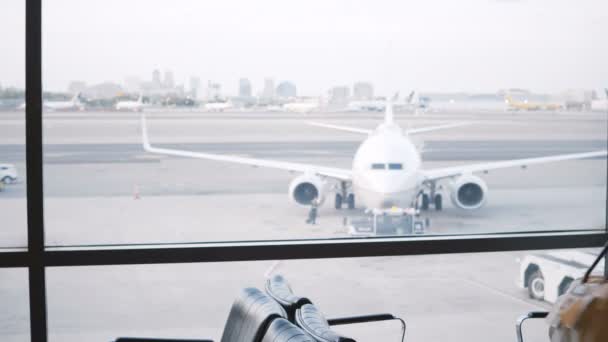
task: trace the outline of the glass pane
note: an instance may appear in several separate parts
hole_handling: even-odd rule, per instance
[[[0,227],[0,252],[16,247],[25,248],[27,244],[26,214],[25,153],[25,123],[24,98],[25,76],[25,0],[8,0],[0,2],[0,39],[2,46],[2,52],[0,56]]]
[[[28,287],[28,276],[27,269],[0,269],[0,304],[0,328],[0,340],[8,342],[22,342],[30,340],[29,302]]]
[[[532,273],[544,275],[547,300],[552,301],[566,277],[578,278],[585,269],[568,265],[571,256],[587,267],[593,258],[584,251],[552,251],[546,252],[486,253],[478,254],[284,261],[277,264],[273,261],[172,265],[59,268],[53,268],[48,271],[49,317],[50,341],[110,341],[119,336],[172,337],[220,340],[229,309],[241,288],[254,287],[264,290],[265,276],[280,274],[287,279],[296,295],[309,298],[327,318],[390,312],[407,322],[406,341],[515,341],[514,327],[516,319],[527,312],[551,309],[551,302],[532,299],[520,279],[532,280]],[[394,322],[334,327],[339,331],[360,341],[399,341],[400,326]],[[547,341],[548,327],[543,320],[526,323],[525,336],[528,341]],[[528,272],[526,267],[533,263],[539,264],[537,272]]]
[[[608,30],[607,3],[602,0],[513,2],[495,1],[455,2],[344,1],[216,1],[96,1],[59,0],[44,2],[45,177],[47,244],[52,245],[114,244],[332,238],[375,235],[456,234],[594,229],[606,228],[606,155],[607,117],[604,109],[608,50],[591,37]],[[370,169],[373,163],[402,164],[404,169],[385,172]],[[370,229],[378,218],[392,222],[387,229]],[[537,16],[549,8],[551,15]]]

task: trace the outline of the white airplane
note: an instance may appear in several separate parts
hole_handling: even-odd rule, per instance
[[[418,115],[418,108],[426,109],[427,104],[421,101],[419,96],[416,91],[412,91],[408,96],[401,101],[398,93],[394,95],[392,100],[393,106],[409,110],[413,110],[415,115]],[[347,106],[347,111],[374,111],[381,112],[386,110],[387,101],[383,100],[368,100],[364,101],[354,101],[350,102]]]
[[[144,108],[143,98],[143,94],[140,94],[138,100],[136,101],[128,100],[116,102],[115,109],[119,111],[133,111],[142,112]]]
[[[299,101],[301,102],[297,102],[285,103],[282,107],[285,111],[299,113],[309,113],[320,108],[318,101],[317,102],[309,101]]]
[[[356,152],[351,169],[346,169],[307,164],[169,149],[154,147],[149,142],[145,116],[141,117],[143,145],[145,151],[165,155],[212,160],[285,170],[300,173],[290,184],[288,194],[291,200],[302,206],[309,206],[315,198],[321,204],[329,193],[335,191],[335,209],[341,209],[345,203],[349,209],[355,208],[355,197],[366,209],[383,209],[396,207],[404,209],[415,208],[427,210],[431,204],[438,210],[442,209],[443,194],[437,189],[437,182],[447,181],[450,199],[454,205],[460,208],[471,210],[480,208],[486,202],[488,188],[485,182],[475,173],[498,169],[516,167],[524,168],[530,165],[569,160],[607,156],[607,150],[582,153],[555,155],[544,157],[490,162],[431,169],[422,169],[421,164],[421,155],[409,136],[437,130],[462,126],[468,123],[457,123],[403,130],[393,120],[392,105],[388,104],[384,122],[372,130],[317,123],[318,126],[362,134],[367,136]]]
[[[225,102],[209,102],[204,105],[204,109],[208,111],[212,111],[221,112],[228,109],[232,109],[233,108],[233,104],[231,102],[227,101]]]
[[[43,101],[43,108],[49,110],[53,111],[62,110],[84,110],[84,104],[80,100],[81,93],[76,93],[72,99],[68,101]],[[24,103],[17,109],[26,109],[26,104]]]

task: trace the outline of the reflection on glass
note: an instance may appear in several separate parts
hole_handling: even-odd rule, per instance
[[[8,0],[0,2],[0,40],[2,44],[2,51],[0,59],[0,228],[0,252],[13,248],[22,248],[27,246],[25,180],[25,115],[24,111],[25,59],[25,0]]]
[[[606,123],[604,83],[605,46],[583,37],[608,30],[608,23],[600,17],[606,2],[590,1],[576,5],[551,1],[465,4],[415,2],[406,6],[397,2],[359,2],[355,7],[311,1],[299,3],[228,1],[205,3],[195,1],[124,2],[63,0],[44,3],[45,177],[47,243],[52,245],[333,238],[352,237],[359,221],[375,221],[374,214],[394,217],[394,222],[407,222],[407,228],[391,227],[384,236],[416,234],[460,234],[605,228],[606,206]],[[542,18],[532,15],[548,6],[556,13]],[[318,208],[316,224],[306,224],[313,207]],[[567,65],[575,65],[576,72],[565,72]]]

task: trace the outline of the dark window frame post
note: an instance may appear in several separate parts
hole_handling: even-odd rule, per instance
[[[44,247],[43,184],[43,149],[42,136],[43,132],[42,111],[42,14],[42,0],[26,0],[26,46],[26,89],[25,93],[26,103],[26,160],[28,248],[27,255],[29,280],[30,335],[32,341],[47,342],[47,318],[45,268],[43,261]]]

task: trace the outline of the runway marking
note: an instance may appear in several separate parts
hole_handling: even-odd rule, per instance
[[[471,284],[483,289],[488,290],[488,291],[508,299],[528,305],[531,305],[540,310],[548,310],[547,306],[542,306],[539,302],[535,302],[524,300],[526,299],[519,298],[503,291],[494,288],[488,285],[472,279],[468,278],[460,278],[470,284]],[[551,304],[546,303],[549,305]]]

